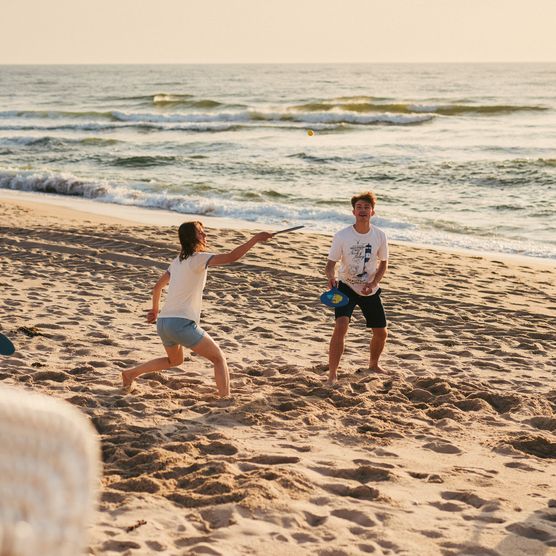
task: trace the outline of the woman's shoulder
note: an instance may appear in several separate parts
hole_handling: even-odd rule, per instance
[[[188,266],[193,270],[199,270],[206,269],[208,262],[215,254],[203,251],[199,251],[192,254],[185,259],[179,261],[179,256],[177,259],[181,265]]]

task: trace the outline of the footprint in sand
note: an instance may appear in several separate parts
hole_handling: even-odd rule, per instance
[[[370,519],[367,514],[364,513],[357,510],[343,509],[332,510],[331,514],[332,516],[355,523],[360,526],[365,527],[372,527],[376,526],[376,522]]]
[[[361,485],[354,487],[338,483],[334,483],[332,484],[326,484],[322,485],[322,488],[329,493],[339,496],[353,498],[359,500],[375,500],[382,498],[378,489],[365,485]]]
[[[549,544],[549,546],[556,546],[556,537],[547,531],[538,528],[532,525],[524,523],[514,523],[506,527],[507,530],[519,536],[540,541]]]
[[[393,474],[388,470],[381,467],[375,467],[367,465],[363,465],[355,468],[344,468],[338,469],[331,467],[312,467],[313,470],[323,475],[338,478],[353,480],[365,484],[369,482],[378,482],[391,480],[393,478]]]
[[[484,506],[488,501],[481,498],[477,496],[472,493],[463,491],[455,492],[450,491],[440,492],[442,498],[445,500],[454,500],[462,502],[475,508],[480,508]]]
[[[449,442],[436,440],[423,445],[423,448],[436,452],[446,454],[458,454],[462,453],[461,450]]]
[[[556,442],[539,434],[540,435],[521,435],[516,438],[512,437],[503,442],[501,446],[508,445],[523,453],[545,459],[556,459]]]
[[[504,464],[507,467],[513,469],[517,469],[528,472],[535,471],[539,471],[539,469],[522,462],[515,461],[513,462],[508,462]]]
[[[309,452],[312,450],[311,446],[307,445],[301,445],[285,444],[281,444],[278,446],[284,448],[288,449],[292,449],[298,452],[303,452],[301,453]]]
[[[200,452],[206,455],[224,455],[228,456],[237,454],[238,450],[233,444],[222,442],[215,441],[207,444],[200,443],[195,446],[200,450]]]
[[[65,372],[57,371],[40,371],[33,374],[33,378],[34,382],[48,381],[63,382],[72,377]]]
[[[261,456],[256,456],[245,461],[265,465],[276,465],[292,463],[298,463],[300,460],[300,458],[296,456],[269,455],[268,455],[259,455]]]
[[[328,516],[326,515],[320,516],[307,511],[302,512],[304,513],[305,519],[308,525],[312,527],[317,527],[323,524],[328,520]]]

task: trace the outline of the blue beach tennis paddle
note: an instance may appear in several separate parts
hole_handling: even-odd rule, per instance
[[[337,288],[333,287],[330,291],[324,292],[320,297],[322,303],[329,307],[336,308],[342,307],[348,304],[349,300],[348,296],[343,293]]]
[[[9,356],[11,355],[15,352],[15,348],[12,342],[4,335],[0,333],[0,354],[3,355]]]

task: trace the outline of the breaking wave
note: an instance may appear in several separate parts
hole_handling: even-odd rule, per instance
[[[528,111],[545,111],[549,108],[538,105],[485,105],[463,104],[443,104],[439,105],[431,104],[374,102],[363,98],[348,99],[341,100],[319,101],[292,106],[293,110],[304,112],[317,112],[340,111],[354,112],[359,114],[374,113],[409,114],[419,114],[423,113],[453,116],[464,114],[494,115]]]

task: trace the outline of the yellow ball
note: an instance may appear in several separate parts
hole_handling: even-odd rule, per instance
[[[310,129],[307,132],[308,136],[312,136],[314,135],[314,131]]]

